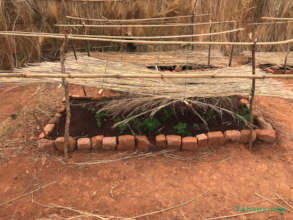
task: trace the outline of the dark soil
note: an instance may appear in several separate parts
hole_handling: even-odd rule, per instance
[[[217,69],[218,67],[210,65],[192,64],[188,64],[190,65],[180,65],[180,71],[191,70],[204,70]],[[158,66],[147,66],[148,69],[151,69],[156,70],[158,68],[159,71],[175,71],[175,67],[176,69],[177,65],[166,65],[162,66],[160,65]]]
[[[158,134],[175,134],[183,136],[192,136],[210,131],[223,131],[235,129],[238,130],[243,129],[248,127],[240,119],[232,117],[229,113],[223,112],[220,114],[211,109],[199,109],[194,106],[201,116],[208,123],[207,127],[201,119],[192,112],[192,110],[182,103],[175,104],[174,106],[170,106],[161,110],[152,118],[147,115],[143,116],[131,121],[128,125],[114,128],[112,127],[116,122],[121,120],[126,117],[119,116],[114,118],[107,114],[100,119],[101,126],[99,128],[96,118],[96,113],[100,108],[100,101],[88,100],[71,100],[71,115],[70,136],[75,137],[90,137],[98,135],[113,136],[117,136],[123,134],[133,134],[146,135],[152,139]],[[249,111],[245,106],[241,106],[237,97],[237,102],[227,108],[243,116],[247,117]],[[52,133],[50,138],[54,138],[64,135],[65,117],[65,113],[61,118],[60,122]]]
[[[260,64],[259,67],[260,68],[267,72],[269,72],[274,71],[271,73],[276,74],[285,74],[285,68],[284,66],[280,66],[273,64]],[[286,68],[286,74],[293,74],[293,66],[289,65],[287,65]],[[278,67],[276,68],[273,67]]]

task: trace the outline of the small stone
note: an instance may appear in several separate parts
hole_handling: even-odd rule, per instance
[[[178,148],[176,149],[180,150],[181,144],[181,136],[175,135],[167,135],[166,138],[167,142],[167,146],[171,148]]]
[[[240,143],[247,144],[249,143],[250,130],[241,130],[240,135],[241,133],[240,139]],[[253,130],[252,137],[253,142],[255,142],[256,138],[256,132],[254,131]]]
[[[89,138],[81,138],[77,140],[77,149],[80,150],[90,150],[91,148],[91,139]]]
[[[222,132],[218,131],[216,132],[208,132],[207,137],[208,135],[208,143],[213,146],[221,146],[225,144],[225,138]]]
[[[166,140],[166,136],[162,134],[158,135],[157,135],[155,139],[156,139],[156,146],[160,148],[166,148],[167,143]]]
[[[117,145],[117,138],[115,137],[104,137],[102,143],[102,148],[105,150],[115,150]]]
[[[44,132],[47,137],[51,132],[52,132],[55,127],[55,124],[47,124],[44,128]]]
[[[200,134],[196,136],[198,145],[198,147],[207,147],[208,145],[208,138],[206,134]]]
[[[44,139],[40,139],[38,142],[38,147],[39,151],[44,152],[50,152],[55,151],[55,141],[53,140]]]
[[[55,143],[57,150],[61,151],[62,153],[64,150],[64,137],[58,137],[55,141]],[[69,136],[68,147],[68,151],[71,152],[75,150],[76,143],[75,142],[74,138],[70,137]]]
[[[240,131],[236,130],[228,130],[230,131],[225,131],[224,135],[225,135],[226,142],[234,142],[239,143],[241,135]]]
[[[149,139],[145,136],[137,136],[135,137],[137,145],[137,149],[140,151],[148,151],[153,147],[155,146],[149,141]]]
[[[103,140],[104,136],[103,135],[99,135],[99,136],[92,137],[91,140],[92,144],[92,148],[95,150],[103,148],[102,147]]]
[[[266,129],[260,130],[262,129],[256,129],[256,133],[257,139],[258,139],[266,143],[274,143],[276,140],[276,134],[275,130],[271,129]]]
[[[123,135],[118,137],[118,144],[117,149],[120,150],[135,150],[135,140],[134,136],[130,135]]]
[[[197,147],[197,138],[193,137],[186,137],[182,138],[182,150],[187,150],[194,151]]]

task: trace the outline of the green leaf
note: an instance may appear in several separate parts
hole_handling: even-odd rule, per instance
[[[146,131],[151,133],[153,132],[161,126],[161,124],[159,120],[158,119],[154,119],[148,118],[146,119],[145,119],[143,123]]]

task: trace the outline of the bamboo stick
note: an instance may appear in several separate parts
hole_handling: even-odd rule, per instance
[[[113,39],[99,38],[83,37],[79,37],[75,35],[68,35],[68,39],[71,40],[85,40],[94,41],[105,42],[126,43],[134,43],[138,44],[155,45],[186,45],[190,44],[199,45],[227,45],[246,46],[250,46],[254,44],[251,42],[204,42],[196,41],[198,42],[182,41],[155,41],[133,40],[125,40]],[[2,31],[0,35],[14,36],[33,37],[42,37],[60,39],[64,39],[64,36],[62,36],[58,34],[52,34],[46,33],[44,34],[36,32],[24,32],[22,33]],[[288,40],[269,42],[257,42],[258,47],[259,46],[280,45],[291,43],[293,42],[293,39],[288,39]]]
[[[287,49],[284,61],[284,74],[286,74],[287,64],[288,57],[290,52],[290,44],[288,44],[287,47]],[[291,37],[292,29],[290,28],[291,26],[288,22],[287,27],[287,33],[289,36],[290,37]]]
[[[211,60],[211,45],[209,45],[208,50],[208,66],[210,66]],[[209,33],[213,32],[212,31],[212,24],[210,20],[210,26]],[[211,34],[209,37],[209,40],[211,43],[212,39]]]
[[[192,20],[192,24],[196,23],[195,22],[195,17],[196,17],[195,13],[198,0],[195,0],[194,3],[192,13],[193,11]],[[192,28],[192,35],[194,35],[194,26],[190,27]],[[194,36],[192,36],[191,40],[193,43],[194,39]],[[192,50],[194,50],[194,45],[192,45]]]
[[[228,66],[231,67],[232,66],[232,62],[234,49],[234,45],[232,45],[231,48],[229,59],[229,61]]]
[[[215,78],[223,79],[227,78],[228,79],[267,79],[292,79],[293,75],[275,74],[258,74],[254,75],[248,74],[234,74],[236,75],[228,74],[172,74],[174,73],[166,74],[151,73],[149,74],[72,74],[68,73],[64,74],[57,74],[51,73],[53,74],[27,73],[16,73],[13,72],[9,73],[0,73],[0,78],[62,78],[72,78],[70,79],[77,78],[82,78],[86,79],[87,78],[91,79],[96,78],[112,78],[121,79],[130,78],[128,79],[134,78],[141,79],[139,78],[160,79],[195,79],[212,78],[217,79]]]
[[[210,25],[210,22],[204,22],[200,23],[193,23],[195,24],[189,23],[180,23],[162,24],[121,24],[114,24],[110,25],[106,24],[88,25],[84,25],[87,27],[92,28],[98,28],[102,27],[114,28],[131,27],[135,28],[133,27],[180,27],[193,26]],[[60,27],[83,27],[83,25],[81,24],[55,24],[55,26]],[[220,21],[212,22],[212,24],[234,23],[236,22],[238,22],[233,20],[234,21]]]
[[[271,17],[262,17],[262,19],[267,20],[278,20],[289,21],[293,21],[293,18],[285,18]]]
[[[214,35],[218,35],[232,33],[245,30],[244,28],[236,28],[238,29],[233,29],[225,31],[220,32],[206,33],[200,34],[182,35],[177,35],[159,36],[131,36],[131,39],[167,39],[178,38],[197,37]],[[76,34],[73,36],[80,37],[87,37],[96,38],[94,37],[100,38],[119,39],[129,39],[129,36],[121,36],[101,35],[80,35]],[[14,33],[30,33],[28,32],[14,31],[16,32]],[[52,33],[41,33],[39,34],[49,35]],[[54,33],[54,35],[63,36],[62,34]],[[9,31],[4,31],[1,33],[12,33]]]
[[[253,130],[254,132],[253,125],[253,108],[255,92],[255,88],[256,80],[254,79],[252,79],[252,83],[250,100],[249,111],[250,109],[249,122],[250,126],[249,143],[249,149],[251,152],[253,145]],[[255,75],[256,73],[256,54],[255,56],[256,50],[256,43],[255,34],[253,34],[253,41],[254,43],[252,47],[252,75]]]
[[[70,105],[69,95],[68,86],[68,82],[66,78],[63,78],[62,80],[64,88],[65,97],[66,103],[66,120],[65,124],[64,141],[64,155],[65,159],[68,159],[68,152],[69,136],[70,118],[71,118]],[[67,44],[68,38],[67,40],[67,35],[65,35],[64,41],[60,49],[61,70],[62,75],[64,75],[66,74],[65,69],[65,51]]]
[[[67,16],[65,17],[69,19],[80,20],[90,21],[105,22],[131,22],[148,21],[165,20],[181,18],[189,18],[194,16],[192,15],[183,15],[185,16],[180,16],[164,17],[152,18],[134,19],[100,19],[86,18],[71,16]],[[198,15],[195,15],[195,17],[200,17],[207,16],[210,14],[202,14]]]

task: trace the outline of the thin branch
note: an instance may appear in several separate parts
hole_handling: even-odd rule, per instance
[[[14,198],[4,202],[0,203],[0,206],[2,206],[15,201],[24,197],[32,194],[33,193],[45,188],[49,187],[51,185],[56,183],[56,181],[52,181],[54,182],[51,182],[45,185],[37,187],[37,188],[27,193],[25,193]]]

